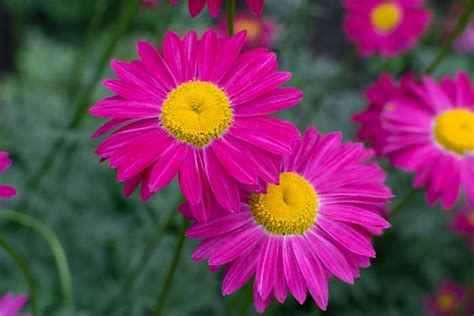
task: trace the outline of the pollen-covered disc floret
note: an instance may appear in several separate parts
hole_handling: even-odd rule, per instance
[[[207,145],[212,141],[221,137],[232,123],[233,117],[229,99],[221,89],[212,83],[208,82],[194,81],[190,81],[179,86],[172,91],[167,97],[162,108],[160,118],[162,124],[169,133],[177,139],[181,141],[197,147],[202,147]]]
[[[280,174],[280,181],[279,185],[273,184],[268,185],[267,193],[252,193],[250,200],[250,209],[255,220],[258,224],[263,226],[266,231],[272,234],[279,235],[301,235],[308,231],[314,224],[317,213],[318,199],[317,194],[312,186],[302,177],[294,173],[288,172]]]
[[[434,133],[436,141],[444,148],[460,155],[463,155],[470,152],[474,152],[474,111],[467,109],[451,109],[440,114],[436,117],[434,127]]]
[[[391,225],[383,218],[384,207],[392,195],[390,191],[383,183],[386,176],[379,166],[369,161],[374,153],[364,149],[361,144],[341,143],[341,133],[322,135],[310,127],[301,141],[294,144],[294,151],[284,158],[281,166],[279,184],[269,184],[267,190],[242,188],[241,211],[222,215],[205,223],[196,223],[187,232],[188,237],[205,239],[193,254],[193,260],[207,260],[212,269],[225,267],[222,289],[223,295],[229,295],[236,291],[254,276],[253,293],[254,303],[258,312],[263,312],[274,297],[283,304],[289,291],[301,305],[305,302],[308,291],[321,309],[325,310],[328,303],[328,283],[334,276],[351,284],[359,274],[359,268],[370,266],[370,258],[376,256],[370,236],[379,234]],[[190,208],[186,205],[179,208],[187,218],[194,218]]]
[[[426,31],[431,21],[431,14],[425,5],[423,0],[416,1],[396,0],[343,0],[346,10],[344,24],[344,29],[347,39],[356,45],[360,54],[364,56],[368,56],[374,54],[378,54],[384,57],[393,57],[401,53],[409,50],[415,47],[419,39]]]
[[[148,42],[140,41],[137,46],[140,59],[129,62],[112,61],[112,67],[118,78],[105,80],[104,85],[115,94],[100,101],[89,110],[92,115],[111,119],[92,136],[97,137],[111,132],[96,150],[102,161],[108,160],[111,167],[118,169],[118,181],[125,182],[125,195],[129,196],[141,183],[141,197],[144,202],[158,191],[164,188],[178,175],[182,193],[192,207],[194,219],[205,221],[216,216],[215,210],[221,208],[222,212],[237,211],[240,207],[240,186],[263,187],[267,183],[277,183],[280,173],[278,169],[282,156],[292,151],[294,142],[300,138],[300,132],[290,123],[269,116],[274,113],[295,105],[302,99],[302,92],[298,89],[280,86],[292,78],[290,73],[277,71],[278,65],[275,53],[261,48],[241,53],[246,41],[246,32],[241,32],[231,37],[219,38],[213,30],[207,30],[199,39],[195,31],[190,32],[183,38],[172,32],[166,33],[160,52]]]
[[[394,165],[406,171],[416,173],[412,184],[416,188],[426,186],[426,196],[429,203],[434,205],[439,199],[445,209],[450,209],[459,199],[463,192],[470,203],[474,205],[474,91],[469,77],[464,73],[460,73],[453,79],[446,76],[439,84],[428,76],[424,76],[421,81],[413,81],[390,103],[394,105],[392,111],[384,111],[380,118],[386,141],[384,151]]]

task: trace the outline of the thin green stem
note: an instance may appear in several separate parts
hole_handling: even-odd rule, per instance
[[[156,249],[161,240],[164,233],[166,229],[170,224],[172,220],[173,216],[176,212],[177,207],[173,207],[169,212],[165,221],[156,231],[151,237],[145,246],[138,260],[125,279],[119,289],[115,294],[109,301],[105,303],[103,307],[99,309],[96,315],[107,315],[111,314],[110,309],[115,305],[122,295],[124,295],[134,288],[135,285],[139,278],[140,273],[143,271],[150,259],[153,253],[153,250]],[[177,205],[181,204],[181,198]]]
[[[401,199],[397,205],[393,208],[389,215],[391,219],[395,217],[415,196],[418,191],[417,189],[411,188]]]
[[[229,37],[234,35],[235,33],[235,22],[234,24],[235,17],[236,5],[236,1],[234,0],[227,0],[226,4],[227,16],[227,25],[228,35]]]
[[[0,208],[0,217],[10,220],[29,228],[35,231],[43,237],[47,242],[53,254],[57,266],[62,289],[63,295],[63,304],[66,309],[71,307],[73,302],[73,296],[71,276],[68,262],[64,251],[59,240],[53,231],[47,226],[35,219],[25,214],[2,208]]]
[[[467,25],[474,11],[474,0],[469,0],[465,8],[463,13],[460,17],[454,30],[442,47],[438,54],[433,61],[424,71],[425,74],[431,74],[441,63],[448,54],[452,47],[454,42],[459,36],[463,31]]]
[[[6,242],[4,238],[0,236],[0,246],[4,248],[4,249],[11,257],[15,262],[18,267],[22,272],[27,283],[29,288],[29,298],[33,315],[38,315],[37,296],[36,288],[32,277],[30,272],[22,258],[18,255],[10,244]]]
[[[185,239],[185,231],[188,224],[184,218],[180,227],[179,233],[179,237],[177,243],[175,247],[175,251],[171,262],[159,297],[155,305],[151,314],[153,316],[157,316],[161,315],[167,298],[169,294],[169,291],[177,269],[181,256]]]
[[[241,303],[239,311],[237,315],[242,316],[246,315],[247,311],[252,300],[253,294],[253,288],[252,283],[253,285],[253,279],[246,284],[242,291],[242,303]]]

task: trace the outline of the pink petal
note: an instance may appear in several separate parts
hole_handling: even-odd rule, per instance
[[[258,261],[256,273],[255,284],[259,294],[263,297],[268,297],[271,293],[276,276],[277,270],[277,261],[279,253],[281,247],[281,243],[278,237],[271,237],[266,239],[263,243],[262,247]]]
[[[282,244],[282,262],[283,260],[284,273],[288,287],[295,298],[300,304],[303,304],[306,298],[306,289],[305,282],[301,273],[298,263],[291,246],[290,242],[290,238],[284,238]]]
[[[278,89],[274,89],[267,94],[256,98],[249,101],[245,103],[238,105],[235,111],[235,115],[239,117],[252,116],[264,115],[273,113],[293,106],[300,102],[304,94],[300,90],[293,88],[280,88]]]
[[[154,165],[151,171],[150,176],[150,180],[149,187],[151,191],[159,191],[171,182],[178,172],[180,168],[182,163],[187,157],[188,150],[188,146],[184,144],[179,144],[174,146],[170,146],[160,157]]]
[[[213,237],[224,234],[237,229],[251,222],[252,218],[249,213],[245,212],[239,212],[237,213],[229,214],[214,220],[204,223],[199,223],[195,224],[190,228],[186,231],[186,236],[192,238],[197,238],[201,239]]]
[[[202,200],[202,177],[206,175],[201,175],[200,170],[201,170],[200,163],[200,158],[194,150],[189,150],[187,159],[184,160],[179,171],[179,183],[183,194],[186,199],[189,203],[194,205],[199,204]]]

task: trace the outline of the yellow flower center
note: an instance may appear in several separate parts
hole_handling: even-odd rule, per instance
[[[257,39],[260,36],[261,32],[261,28],[259,22],[254,19],[240,19],[242,20],[237,20],[235,23],[235,28],[237,32],[241,31],[246,30],[247,32],[248,39],[253,40]]]
[[[460,155],[463,155],[474,150],[474,112],[466,109],[452,109],[454,110],[449,110],[442,113],[436,118],[434,126],[434,136],[439,144],[448,150]]]
[[[212,83],[199,81],[190,81],[182,84],[170,92],[163,104],[160,119],[163,126],[172,136],[181,141],[192,145],[196,147],[204,147],[214,140],[222,136],[224,133],[233,122],[233,115],[230,101],[223,90]]]
[[[253,193],[250,198],[250,207],[255,221],[271,234],[278,235],[284,235],[303,234],[309,230],[314,224],[318,209],[319,201],[318,196],[313,187],[309,182],[302,177],[294,173],[280,173],[280,185],[268,184],[267,193],[261,194]]]
[[[448,293],[442,293],[438,295],[437,301],[439,306],[441,310],[446,311],[448,311],[454,308],[456,303],[456,299],[455,298],[452,294]]]
[[[377,31],[385,33],[393,31],[398,25],[402,17],[402,11],[398,4],[387,2],[386,3],[382,3],[374,7],[371,12],[371,21],[372,25]]]

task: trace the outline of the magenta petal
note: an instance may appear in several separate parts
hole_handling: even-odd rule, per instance
[[[253,292],[254,304],[255,308],[258,313],[263,313],[271,302],[272,300],[272,295],[268,295],[267,297],[262,297],[258,291],[256,284],[253,287]]]
[[[191,17],[195,17],[196,16],[201,12],[205,5],[206,1],[207,0],[193,0],[188,2],[188,7]]]
[[[261,15],[263,11],[264,5],[264,0],[246,0],[246,2],[251,12],[256,15]]]
[[[137,51],[143,62],[150,70],[150,73],[155,74],[153,77],[168,91],[171,91],[178,84],[176,79],[171,72],[169,68],[161,56],[157,51],[149,42],[143,41],[139,41],[137,44]]]
[[[262,247],[258,261],[255,281],[255,285],[260,295],[265,298],[269,296],[272,290],[276,275],[277,270],[277,266],[276,266],[279,253],[281,247],[281,243],[278,237],[271,237],[266,239],[263,243]]]
[[[177,173],[182,163],[187,157],[188,149],[187,145],[183,144],[179,144],[174,146],[169,147],[160,157],[154,165],[151,171],[150,176],[150,180],[149,187],[151,191],[156,191],[160,190],[170,183],[173,179]]]
[[[205,175],[201,175],[200,170],[201,170],[200,166],[199,157],[195,150],[189,150],[187,159],[184,160],[179,171],[179,183],[183,194],[186,199],[190,204],[194,205],[199,204],[202,200],[202,178],[200,177],[205,177]]]
[[[283,263],[282,258],[283,254],[282,253],[282,246],[280,242],[280,250],[278,254],[278,256],[275,261],[275,264],[277,271],[275,275],[274,288],[274,292],[273,292],[276,299],[282,304],[285,302],[288,290],[288,288],[286,282]]]
[[[211,16],[215,18],[216,17],[218,16],[221,9],[222,4],[222,0],[208,0],[208,9]]]
[[[4,185],[0,185],[0,198],[11,198],[15,196],[16,196],[17,192],[15,188],[10,186]]]
[[[214,250],[210,257],[209,262],[210,265],[220,265],[225,264],[235,259],[247,250],[249,247],[254,246],[264,237],[264,233],[258,228],[253,225],[248,225],[248,226],[236,231],[231,235],[225,238]]]
[[[211,149],[206,149],[203,154],[205,171],[212,191],[221,205],[225,208],[231,211],[238,211],[240,208],[240,197],[238,189],[234,180],[223,167]]]
[[[119,119],[115,119],[115,118],[104,124],[91,135],[91,139],[97,138],[102,136],[110,131],[115,128],[123,124],[129,120],[127,119],[122,119],[124,118]]]
[[[198,79],[202,81],[209,81],[212,79],[212,75],[214,71],[216,55],[217,53],[217,38],[215,32],[212,30],[207,30],[202,36],[199,47],[198,58]]]
[[[343,246],[354,253],[369,257],[375,257],[375,251],[372,246],[369,238],[359,231],[353,228],[349,225],[342,222],[335,222],[331,220],[327,220],[321,213],[317,220],[318,226],[336,240]]]
[[[340,204],[338,205],[329,205],[327,206],[323,205],[320,210],[321,214],[328,217],[338,220],[352,223],[357,224],[363,226],[371,226],[384,228],[388,228],[391,226],[389,222],[379,215],[375,213],[362,208],[357,206],[344,204]]]
[[[201,261],[209,258],[213,252],[216,247],[224,241],[219,237],[215,237],[217,238],[209,238],[204,240],[194,251],[192,255],[192,260],[195,261]]]
[[[354,280],[354,277],[351,272],[351,269],[343,253],[330,241],[324,237],[325,233],[318,228],[314,230],[310,230],[305,237],[310,247],[314,249],[317,256],[327,269],[331,272],[337,277],[347,283],[353,284]]]
[[[288,287],[295,298],[300,304],[303,304],[307,296],[305,282],[302,275],[290,243],[290,238],[284,238],[282,242],[282,262],[283,260],[284,273]]]
[[[251,222],[252,218],[248,212],[239,212],[226,215],[215,220],[204,223],[197,223],[187,230],[186,236],[192,238],[200,238],[200,239],[213,237],[224,234],[239,228]]]
[[[306,281],[306,284],[311,294],[315,301],[322,310],[326,310],[328,299],[328,281],[325,276],[325,273],[318,258],[314,254],[304,239],[300,237],[297,237],[290,239],[292,249],[302,275]]]
[[[118,96],[114,96],[103,99],[97,103],[89,110],[90,114],[100,117],[110,117],[119,119],[122,118],[129,119],[158,117],[159,111],[157,103],[150,103],[142,101],[128,100]]]
[[[233,293],[243,286],[250,278],[255,272],[257,264],[257,260],[261,247],[261,245],[252,246],[248,251],[244,252],[240,257],[229,266],[225,272],[222,285],[222,295],[229,295]]]
[[[223,78],[235,61],[242,49],[245,43],[247,36],[245,31],[242,31],[227,39],[223,40],[223,42],[220,46],[217,55],[217,59],[221,62],[216,65],[211,81],[219,83],[222,78]],[[235,105],[234,102],[231,104]]]
[[[198,52],[199,42],[197,38],[197,33],[194,31],[190,31],[185,37],[183,41],[183,46],[185,58],[185,63],[186,65],[184,81],[186,82],[194,79],[197,75],[197,56]]]
[[[170,31],[165,34],[163,41],[163,56],[169,68],[179,83],[186,82],[185,78],[186,76],[186,63],[183,44],[181,40],[177,34]]]

